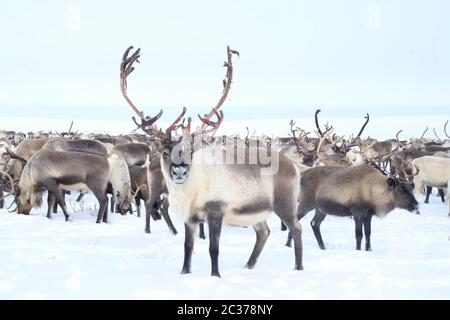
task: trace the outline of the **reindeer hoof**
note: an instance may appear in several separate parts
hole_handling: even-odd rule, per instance
[[[296,270],[300,271],[304,270],[302,265],[298,266],[295,266],[294,270]]]
[[[191,270],[183,268],[181,272],[181,274],[190,274],[191,272]]]
[[[212,273],[211,274],[212,277],[216,277],[221,278],[221,277],[220,273],[216,272]]]

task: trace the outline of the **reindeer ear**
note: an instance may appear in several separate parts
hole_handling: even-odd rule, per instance
[[[394,187],[397,183],[398,182],[394,179],[389,177],[387,180],[387,184],[391,187]]]
[[[170,155],[170,153],[168,149],[166,149],[162,151],[163,160],[164,159],[166,160],[169,159]]]
[[[161,152],[166,148],[165,144],[158,140],[159,141],[155,141],[154,143],[154,147],[155,146],[157,151]]]

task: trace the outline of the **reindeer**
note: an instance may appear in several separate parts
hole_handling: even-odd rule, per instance
[[[204,221],[208,223],[209,229],[211,268],[211,275],[220,277],[218,264],[219,244],[222,223],[239,226],[252,224],[257,235],[255,246],[246,267],[253,268],[269,234],[269,229],[266,222],[267,217],[272,210],[282,219],[294,236],[295,248],[295,269],[303,270],[302,261],[301,228],[295,216],[295,211],[298,204],[299,172],[296,166],[290,159],[275,151],[270,152],[272,156],[279,159],[279,171],[275,174],[264,174],[266,167],[260,162],[253,164],[246,162],[239,164],[224,164],[222,157],[226,156],[226,148],[208,142],[204,143],[203,138],[209,133],[213,136],[223,119],[223,112],[218,111],[225,101],[231,86],[233,74],[232,54],[238,52],[227,48],[227,71],[222,98],[206,117],[199,117],[203,124],[192,134],[183,136],[180,140],[173,140],[172,133],[177,128],[177,124],[184,115],[186,109],[165,132],[156,130],[153,118],[145,116],[126,96],[126,77],[134,70],[133,64],[140,56],[139,49],[128,58],[131,46],[124,53],[121,66],[122,93],[132,108],[141,118],[140,128],[148,134],[161,140],[161,168],[168,191],[169,203],[185,223],[185,254],[182,273],[190,273],[196,223]],[[236,151],[255,155],[258,149],[244,148]],[[209,120],[213,114],[217,116],[217,123]],[[203,156],[212,162],[202,163]],[[222,192],[225,187],[229,192]]]
[[[52,138],[44,144],[43,149],[47,149],[55,151],[71,151],[89,153],[105,156],[108,154],[105,144],[99,141],[87,139],[78,139],[74,140],[66,138],[59,137],[57,138]],[[57,213],[57,205],[55,196],[49,191],[47,200],[48,206],[48,210],[47,217],[51,219],[51,210],[53,207],[53,213]],[[80,194],[76,202],[81,201],[81,200],[86,193],[86,190],[79,190]],[[63,199],[67,193],[70,193],[70,191],[62,190]],[[112,192],[111,187],[109,187],[108,191]],[[69,133],[71,129],[70,127]],[[110,198],[113,199],[114,197]]]
[[[66,222],[70,219],[61,190],[75,190],[92,191],[99,202],[100,207],[96,223],[107,222],[107,201],[106,190],[109,182],[112,186],[115,197],[123,210],[127,210],[132,199],[129,172],[125,161],[116,155],[103,156],[89,153],[67,151],[63,152],[43,149],[34,154],[25,166],[18,185],[15,189],[17,199],[18,213],[28,214],[33,207],[39,207],[42,203],[42,195],[45,190],[54,195],[65,216]]]
[[[449,199],[450,181],[450,159],[446,158],[442,158],[433,156],[424,156],[413,160],[411,163],[418,168],[419,172],[414,178],[414,185],[415,183],[414,193],[416,196],[420,194],[421,190],[426,186],[436,187],[442,189],[447,187],[447,201],[449,201],[449,217],[450,215],[450,203]]]
[[[356,249],[361,251],[362,231],[363,224],[366,243],[365,247],[366,251],[371,251],[370,237],[371,233],[371,220],[374,215],[381,217],[385,216],[395,208],[399,208],[418,213],[418,203],[412,193],[412,188],[409,182],[384,175],[377,170],[368,165],[361,165],[347,168],[327,166],[313,168],[303,173],[301,177],[300,194],[300,203],[297,214],[299,219],[315,208],[315,214],[311,224],[315,236],[320,248],[326,250],[320,231],[320,225],[327,214],[342,216],[352,216],[355,222]],[[289,235],[286,245],[291,246],[291,236]]]
[[[424,156],[437,156],[447,158],[449,156],[440,154],[440,152],[433,152],[421,150],[411,149],[401,151],[395,154],[391,159],[390,174],[395,176],[396,174],[401,178],[408,178],[412,177],[414,169],[413,165],[411,163],[413,160]],[[426,197],[424,203],[428,204],[429,200],[432,190],[432,186],[426,186]],[[445,202],[445,197],[444,192],[442,188],[438,188],[438,194],[441,198],[442,202]]]

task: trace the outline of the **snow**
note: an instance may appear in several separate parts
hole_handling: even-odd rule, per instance
[[[133,215],[122,216],[111,212],[109,224],[96,224],[95,200],[90,196],[78,205],[73,194],[68,202],[73,221],[65,222],[61,211],[50,220],[45,217],[45,207],[32,211],[30,217],[0,210],[0,299],[305,299],[450,299],[450,235],[448,209],[437,197],[432,197],[430,205],[422,205],[422,215],[417,215],[401,210],[395,210],[383,219],[374,218],[372,229],[372,252],[355,251],[354,224],[351,219],[328,216],[322,224],[322,231],[327,251],[319,249],[309,224],[314,213],[310,213],[302,220],[304,251],[304,271],[294,271],[294,250],[284,246],[286,232],[281,232],[278,218],[272,214],[268,222],[272,232],[254,270],[243,269],[253,247],[255,235],[251,228],[223,227],[220,245],[220,267],[222,278],[210,277],[210,265],[207,240],[196,239],[193,261],[193,274],[179,275],[182,266],[184,233],[182,223],[172,211],[171,214],[179,235],[172,235],[163,221],[152,221],[152,234],[144,234],[144,218]]]
[[[273,213],[268,220],[271,234],[254,270],[243,269],[253,247],[256,236],[251,228],[223,227],[221,237],[219,262],[222,278],[210,277],[210,264],[207,240],[196,238],[191,275],[180,275],[183,258],[184,231],[182,222],[174,212],[169,212],[179,233],[173,236],[163,220],[151,222],[151,234],[144,233],[145,217],[110,213],[108,224],[95,224],[98,206],[93,196],[87,195],[80,204],[75,202],[76,194],[71,194],[67,200],[73,222],[65,222],[63,214],[59,212],[50,220],[46,218],[46,205],[33,211],[27,216],[0,210],[0,299],[450,299],[450,222],[447,204],[442,204],[437,196],[433,195],[429,204],[421,204],[421,216],[396,209],[383,219],[374,218],[372,224],[372,252],[356,251],[353,219],[327,216],[321,228],[327,251],[319,250],[310,225],[312,212],[302,219],[305,271],[294,271],[294,250],[284,246],[287,234],[281,231],[278,219]],[[430,123],[444,120],[431,117],[421,121],[419,126],[411,119],[403,124],[407,130],[419,132]],[[259,120],[258,129],[281,131],[287,123],[277,119],[265,128]],[[117,127],[99,122],[93,127],[99,130],[110,130]],[[378,131],[391,137],[401,125]],[[245,127],[244,123],[234,123],[234,129]],[[355,119],[351,124],[359,125],[361,119]],[[385,123],[395,124],[395,119],[391,119]],[[34,121],[34,125],[42,125],[40,121]]]

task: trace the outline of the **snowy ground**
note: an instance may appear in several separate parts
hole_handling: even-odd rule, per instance
[[[30,216],[17,215],[0,209],[0,298],[7,299],[256,299],[450,299],[450,221],[447,215],[448,207],[440,203],[438,197],[433,197],[431,205],[423,205],[421,216],[397,209],[384,219],[374,219],[372,237],[373,252],[355,251],[354,226],[352,219],[328,216],[322,225],[323,236],[328,250],[322,251],[318,247],[309,224],[312,212],[302,219],[305,271],[293,271],[294,257],[293,250],[284,246],[286,233],[279,230],[279,221],[273,214],[269,221],[272,233],[254,270],[242,269],[254,244],[254,231],[249,228],[223,227],[220,257],[221,279],[210,277],[210,266],[207,240],[197,239],[193,259],[193,274],[180,276],[183,254],[183,228],[175,213],[171,214],[180,234],[173,236],[163,221],[152,222],[152,234],[144,234],[144,218],[130,215],[111,214],[109,224],[96,224],[95,202],[91,198],[78,205],[71,199],[68,204],[74,221],[65,223],[62,213],[57,213],[51,221],[45,217],[45,208],[34,210]]]
[[[210,265],[207,240],[197,239],[193,258],[193,274],[180,276],[183,257],[184,230],[181,222],[172,211],[171,216],[179,232],[176,236],[172,235],[163,221],[152,222],[152,234],[144,234],[144,218],[128,215],[111,214],[109,224],[95,224],[97,203],[89,196],[79,205],[71,198],[68,206],[74,222],[65,223],[62,213],[55,214],[53,221],[45,218],[46,206],[33,211],[29,217],[0,210],[0,299],[280,299],[450,299],[450,220],[447,216],[449,207],[433,196],[429,205],[422,205],[420,216],[397,209],[382,220],[375,218],[372,224],[372,252],[355,251],[354,224],[350,218],[327,217],[322,225],[322,232],[328,250],[323,251],[319,249],[309,224],[312,212],[303,219],[304,271],[294,271],[294,250],[284,246],[286,233],[280,231],[279,221],[274,214],[269,220],[271,234],[254,270],[242,269],[253,247],[255,236],[251,228],[224,227],[220,244],[220,259],[221,279],[210,277]],[[428,117],[386,118],[371,120],[366,134],[380,138],[393,137],[398,129],[404,128],[404,137],[418,136],[426,126],[440,128],[447,117]],[[264,132],[285,135],[288,131],[288,119],[223,124],[222,133],[245,132],[246,125]],[[31,130],[48,129],[66,131],[69,121],[3,119],[2,129]],[[126,133],[133,129],[129,122],[76,122],[79,131],[105,131]],[[333,119],[332,123],[339,133],[355,132],[361,126],[361,119]],[[297,119],[309,130],[313,129],[312,119]]]

